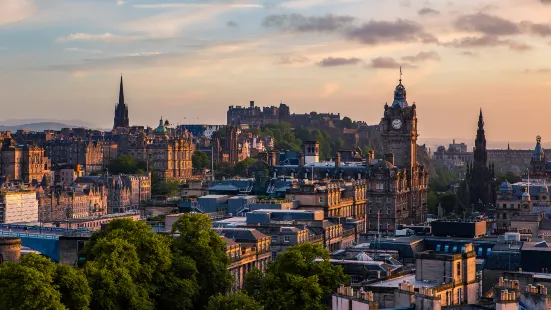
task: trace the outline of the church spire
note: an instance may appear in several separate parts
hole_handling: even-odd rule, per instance
[[[120,84],[119,96],[119,100],[118,104],[120,105],[124,105],[125,103],[124,99],[123,82],[123,78],[121,73]]]

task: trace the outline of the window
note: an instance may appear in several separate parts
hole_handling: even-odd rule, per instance
[[[441,246],[439,243],[436,247],[436,251],[439,252],[441,250]]]
[[[454,253],[457,252],[457,246],[453,246],[453,251]]]
[[[323,197],[319,197],[319,203],[323,203],[324,199],[323,201]]]
[[[457,262],[456,267],[456,273],[459,278],[461,275],[461,262]]]
[[[444,252],[448,253],[449,251],[449,245],[445,245],[444,250]]]
[[[272,242],[277,242],[278,241],[278,237],[276,236],[272,236]]]
[[[510,204],[510,208],[513,209],[514,208],[514,204]]]
[[[286,243],[290,241],[290,240],[289,236],[284,236],[284,242],[286,242]]]
[[[483,252],[483,248],[481,247],[479,248],[478,249],[478,256],[482,256]]]
[[[504,213],[503,214],[503,219],[506,219],[506,215],[508,214]]]
[[[492,250],[490,249],[492,248],[487,248],[486,254],[488,255],[486,256],[490,256]]]

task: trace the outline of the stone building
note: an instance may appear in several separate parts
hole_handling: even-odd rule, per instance
[[[417,224],[425,222],[427,210],[428,180],[428,173],[423,166],[417,162],[417,128],[416,105],[409,106],[406,99],[406,91],[401,80],[394,93],[394,101],[392,106],[385,105],[384,114],[380,124],[381,135],[384,142],[386,154],[382,160],[375,160],[372,154],[366,159],[348,156],[346,161],[342,160],[342,152],[338,152],[334,161],[324,162],[319,161],[319,148],[314,140],[303,145],[303,152],[298,154],[297,164],[290,164],[284,163],[270,165],[272,178],[283,177],[297,178],[302,182],[314,182],[318,180],[337,181],[341,180],[350,181],[354,180],[361,182],[365,186],[366,212],[369,230],[393,231],[398,224]],[[268,160],[273,163],[277,160]]]
[[[44,149],[33,144],[16,144],[15,141],[10,138],[3,139],[2,147],[0,150],[0,159],[1,175],[10,179],[11,180],[18,180],[24,182],[40,182],[46,174],[49,178],[50,168],[50,162],[44,153]]]
[[[132,210],[138,209],[141,203],[151,199],[151,181],[150,176],[136,175],[114,175],[107,178],[108,194],[108,214],[119,213],[123,213]]]
[[[44,145],[45,153],[51,161],[52,165],[61,166],[65,164],[72,165],[80,165],[81,168],[86,175],[95,172],[102,172],[105,163],[104,160],[104,152],[102,143],[97,141],[77,139],[73,140],[49,140]]]
[[[154,136],[148,137],[145,131],[141,131],[136,134],[127,134],[119,136],[118,155],[129,155],[137,161],[147,162],[148,166],[159,179],[164,180],[170,179],[179,180],[186,179],[192,175],[192,156],[195,149],[191,135],[187,132],[176,131],[174,135],[169,135],[165,122],[161,119],[159,125],[155,130]]]
[[[10,224],[11,223],[38,222],[38,202],[36,193],[33,191],[19,191],[3,190],[0,194],[0,223]]]

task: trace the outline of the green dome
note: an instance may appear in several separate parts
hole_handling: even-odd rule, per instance
[[[163,121],[162,116],[159,123],[159,125],[155,130],[156,133],[159,134],[163,134],[167,132],[167,130],[165,126],[163,125]]]

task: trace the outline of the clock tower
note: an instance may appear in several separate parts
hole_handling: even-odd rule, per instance
[[[411,183],[413,178],[414,172],[417,165],[416,157],[417,151],[417,129],[416,104],[409,106],[407,101],[405,88],[400,77],[399,83],[396,87],[394,93],[394,100],[391,106],[385,104],[383,117],[380,124],[385,154],[390,153],[394,153],[394,163],[397,167],[406,169],[408,176],[408,182],[410,186],[416,185]]]

